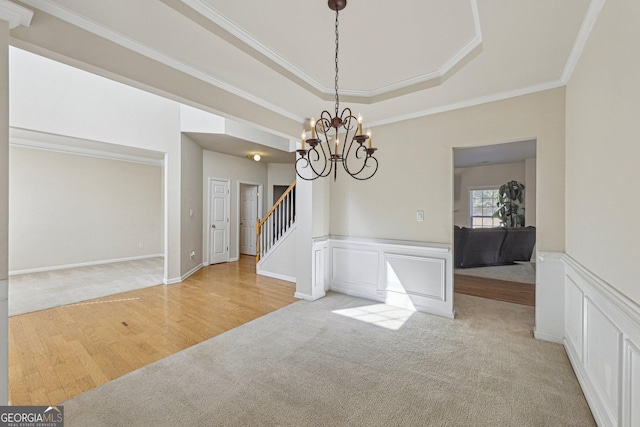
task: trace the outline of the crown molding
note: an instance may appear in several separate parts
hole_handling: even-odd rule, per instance
[[[368,125],[371,127],[386,125],[403,121],[422,117],[451,111],[474,106],[521,96],[565,86],[564,82],[559,80],[549,82],[527,87],[498,93],[492,94],[455,103],[403,115],[397,116],[387,119],[372,122]]]
[[[564,68],[561,79],[566,85],[568,83],[575,69],[590,35],[595,25],[606,0],[592,0],[584,18],[570,54]]]
[[[147,157],[139,155],[130,154],[122,152],[105,150],[98,148],[90,148],[98,142],[60,135],[56,135],[18,128],[10,128],[9,142],[10,146],[42,150],[60,153],[86,156],[158,166],[163,166],[164,153],[154,152]],[[80,142],[84,143],[82,145],[78,144]]]
[[[21,25],[24,26],[29,27],[33,16],[33,11],[11,2],[7,0],[0,0],[0,20],[6,20],[9,24],[9,28],[12,29],[16,28]]]
[[[206,2],[201,0],[180,0],[186,5],[194,10],[244,43],[304,81],[318,91],[330,93],[328,89],[319,82],[288,60],[280,55],[232,21],[227,18]]]
[[[405,89],[433,81],[434,86],[442,83],[455,67],[473,53],[476,48],[482,44],[482,35],[477,4],[477,0],[469,0],[474,24],[474,36],[468,43],[441,66],[437,70],[370,90],[341,89],[340,92],[342,96],[357,98],[357,101],[365,104],[372,103],[373,98],[389,95],[384,98],[394,97],[393,93],[401,92]],[[334,96],[334,89],[323,85],[308,74],[227,18],[204,0],[180,0],[186,5],[194,10],[269,60],[282,67],[290,73],[320,93],[322,98],[327,99]]]
[[[99,36],[119,45],[191,76],[219,88],[295,121],[301,122],[305,119],[267,101],[220,80],[206,73],[134,40],[105,26],[80,15],[49,0],[22,0],[23,2],[55,17]]]

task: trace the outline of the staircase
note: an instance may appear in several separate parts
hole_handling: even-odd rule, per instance
[[[265,217],[257,222],[256,231],[257,236],[256,243],[257,247],[256,256],[256,262],[260,261],[293,226],[295,223],[295,192],[296,182],[294,181],[283,194],[265,216]]]

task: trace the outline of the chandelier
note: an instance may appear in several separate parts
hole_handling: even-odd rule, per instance
[[[327,110],[323,111],[318,122],[311,118],[311,138],[306,140],[306,132],[302,133],[302,148],[297,150],[299,156],[296,160],[295,167],[297,175],[304,180],[314,180],[321,177],[328,177],[333,170],[334,182],[337,177],[338,164],[341,164],[345,171],[352,177],[359,180],[366,180],[372,177],[378,170],[378,161],[374,155],[377,148],[372,147],[372,140],[370,132],[363,134],[361,117],[354,117],[350,108],[345,108],[339,113],[338,73],[339,35],[339,11],[346,7],[347,0],[328,0],[328,7],[335,12],[335,113],[333,117]],[[310,168],[310,177],[302,175],[300,170]],[[344,143],[340,144],[341,136]]]

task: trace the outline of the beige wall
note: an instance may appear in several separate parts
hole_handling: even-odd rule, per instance
[[[640,3],[636,0],[620,0],[606,2],[567,87],[566,208],[566,243],[567,253],[591,271],[636,302],[640,304],[640,266],[638,262],[640,233],[636,218],[640,208],[640,199],[637,195],[638,173],[636,167],[640,152],[640,87],[638,80],[640,73],[640,50],[637,45],[640,38]]]
[[[229,179],[231,192],[230,205],[230,255],[231,259],[239,257],[238,238],[238,197],[237,190],[239,181],[250,183],[262,184],[266,189],[267,183],[267,164],[251,160],[210,151],[204,149],[203,154],[203,195],[204,207],[203,212],[204,218],[207,218],[208,190],[208,178]],[[203,229],[203,235],[208,236],[208,225],[205,219]],[[263,201],[262,212],[265,214],[266,198],[262,197]],[[205,237],[204,245],[205,250],[208,243]]]
[[[331,234],[444,243],[452,243],[453,215],[453,148],[483,145],[537,138],[538,188],[537,242],[539,250],[564,251],[564,183],[565,89],[560,88],[378,127],[375,131],[380,169],[372,180],[360,182],[341,174],[331,188]],[[416,222],[416,210],[425,210],[425,222]]]
[[[162,171],[160,166],[19,147],[10,147],[9,243],[10,253],[9,265],[10,271],[19,271],[141,256],[162,254]]]
[[[181,261],[181,275],[184,275],[203,262],[203,177],[203,149],[186,136],[182,134],[181,157],[181,247],[180,251]],[[191,258],[191,251],[195,251],[195,256]]]
[[[470,190],[479,187],[492,187],[497,188],[509,181],[515,180],[525,185],[525,191],[529,190],[525,178],[525,161],[521,162],[479,166],[460,168],[456,168],[454,172],[461,175],[460,184],[460,200],[454,200],[454,224],[463,227],[470,227]]]

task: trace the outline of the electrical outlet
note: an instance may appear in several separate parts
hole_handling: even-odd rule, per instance
[[[190,258],[192,259],[194,258],[196,254],[195,255],[195,251],[191,251]]]
[[[419,222],[423,222],[424,220],[424,211],[422,210],[418,210],[416,213],[416,220]]]
[[[142,249],[144,248],[144,244],[143,242],[139,242],[138,247],[140,248],[138,249]]]
[[[381,290],[377,290],[376,293],[376,295],[380,297],[384,297],[385,295],[385,291]]]

